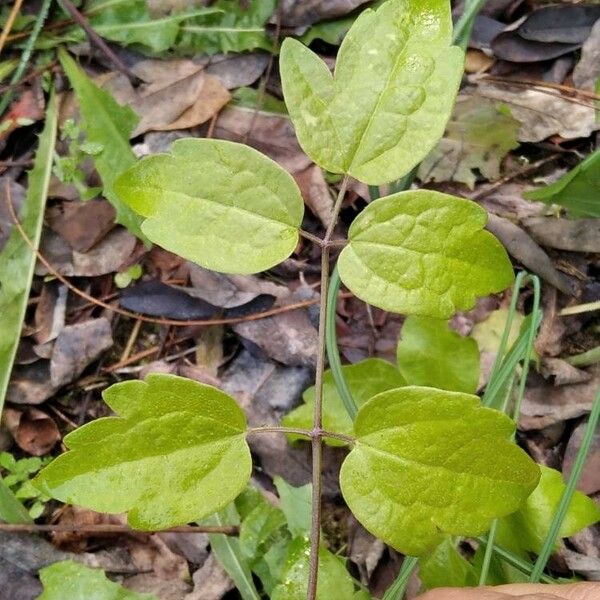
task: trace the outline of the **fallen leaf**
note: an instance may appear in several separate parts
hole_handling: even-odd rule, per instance
[[[42,586],[35,574],[27,571],[22,568],[19,561],[15,563],[6,560],[0,557],[0,588],[7,599],[14,600],[34,600],[38,598],[42,591]]]
[[[14,225],[14,221],[8,207],[8,198],[6,194],[7,183],[10,191],[10,197],[12,201],[16,214],[19,214],[24,203],[26,191],[24,187],[19,184],[10,177],[3,175],[0,179],[0,251],[1,253],[10,235],[12,229]]]
[[[39,410],[34,408],[29,408],[23,411],[10,408],[5,408],[3,418],[5,424],[18,446],[27,453],[36,456],[42,456],[48,454],[53,447],[61,438],[60,432],[53,419],[46,414]]]
[[[597,80],[600,75],[600,21],[599,19],[593,27],[589,36],[582,46],[580,59],[573,71],[573,81],[576,88],[589,90],[594,90]]]
[[[53,386],[59,388],[76,379],[90,363],[96,360],[106,350],[112,346],[113,342],[110,322],[103,317],[67,326],[63,329],[55,341],[50,362],[50,380]]]
[[[230,591],[235,588],[234,583],[221,565],[216,559],[211,553],[200,569],[193,574],[194,590],[190,594],[186,595],[184,600],[220,600]]]
[[[592,494],[600,491],[600,433],[596,431],[593,439],[591,448],[585,461],[581,477],[576,488],[586,494]],[[587,418],[575,427],[566,446],[562,468],[565,479],[570,476],[577,454],[582,442],[585,429],[587,425]]]
[[[39,98],[31,89],[27,89],[11,104],[9,110],[0,121],[0,139],[5,139],[15,130],[22,126],[23,122],[29,123],[37,121],[44,118],[45,113],[44,108],[40,103]]]
[[[38,345],[46,343],[55,339],[64,328],[68,293],[68,288],[63,284],[57,281],[45,283],[42,289],[35,313],[34,317],[35,323],[35,328],[34,339]]]
[[[579,48],[581,44],[567,44],[555,42],[542,42],[525,39],[520,35],[519,30],[505,31],[496,36],[492,42],[491,47],[495,57],[504,60],[517,63],[534,63],[551,60],[574,51]]]
[[[504,102],[509,106],[512,116],[520,122],[519,141],[524,142],[539,142],[546,138],[557,134],[566,139],[584,138],[590,136],[592,132],[600,129],[600,123],[596,123],[594,107],[574,103],[568,98],[556,93],[538,89],[534,86],[527,88],[478,82],[478,90],[481,95],[494,100]]]
[[[294,173],[294,177],[301,191],[305,203],[314,215],[318,217],[324,226],[328,227],[333,216],[333,209],[334,201],[332,195],[321,168],[316,165],[313,165],[302,171]]]
[[[556,386],[540,382],[527,388],[523,399],[519,421],[519,429],[524,430],[541,429],[562,421],[579,417],[590,412],[593,403],[600,383],[599,369],[591,367],[588,371],[594,376],[587,382],[561,386]]]
[[[49,207],[46,212],[46,222],[50,228],[68,242],[72,249],[84,254],[105,237],[108,232],[115,227],[115,208],[105,200],[91,200],[89,201],[65,202]]]
[[[194,288],[193,295],[201,298],[212,305],[224,308],[230,308],[242,306],[262,295],[268,295],[280,299],[288,297],[290,293],[287,287],[275,283],[252,275],[228,275],[209,270],[189,262],[191,282]]]
[[[464,183],[473,190],[476,179],[476,170],[486,179],[494,180],[499,178],[501,161],[511,149],[518,147],[517,132],[519,125],[506,108],[500,107],[494,102],[476,95],[462,95],[457,99],[452,116],[446,127],[445,134],[436,147],[419,166],[418,176],[425,183],[431,181],[455,181]]]
[[[592,378],[592,375],[586,371],[577,368],[571,365],[566,361],[559,358],[547,357],[542,357],[539,369],[544,378],[549,380],[551,378],[555,385],[564,385],[587,382]]]
[[[600,219],[562,219],[550,217],[532,217],[522,221],[523,225],[540,244],[547,247],[576,252],[600,253]]]
[[[138,283],[123,290],[119,300],[120,305],[127,310],[148,315],[168,318],[186,320],[209,319],[219,312],[218,308],[198,298],[194,298],[182,290],[155,280],[150,280]]]
[[[289,118],[281,115],[265,114],[249,109],[231,106],[221,111],[217,120],[214,132],[216,138],[239,142],[244,142],[262,152],[280,164],[289,172],[294,173],[306,169],[312,162],[301,149],[297,141],[294,128]]]
[[[600,6],[594,5],[557,5],[555,6],[545,6],[532,11],[518,28],[519,34],[526,39],[543,42],[582,43],[587,39],[594,24],[600,17]]]
[[[304,27],[326,19],[332,19],[344,16],[369,0],[282,0],[282,6],[281,23],[286,27]]]
[[[318,350],[318,335],[317,330],[311,322],[306,309],[298,309],[258,320],[244,322],[233,325],[233,330],[242,337],[249,340],[258,346],[270,357],[289,366],[300,366],[315,367]]]
[[[538,244],[523,230],[509,220],[490,214],[486,228],[498,238],[511,255],[528,269],[564,293],[572,296],[574,292],[572,285],[565,275],[559,272],[554,266],[550,258]]]
[[[206,74],[213,76],[220,80],[224,87],[229,90],[253,84],[264,72],[269,62],[269,56],[265,53],[245,53],[243,54],[237,54],[215,55],[205,58],[205,70]]]
[[[40,251],[58,273],[68,277],[95,277],[118,271],[127,261],[133,253],[136,245],[136,238],[126,230],[122,228],[115,228],[99,243],[86,253],[81,253],[73,250],[64,239],[50,230],[45,230],[42,236]],[[48,275],[49,271],[38,260],[35,271],[36,275]]]

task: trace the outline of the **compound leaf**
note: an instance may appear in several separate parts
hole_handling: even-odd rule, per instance
[[[96,86],[86,74],[64,50],[59,49],[59,57],[64,70],[73,88],[79,102],[83,127],[87,142],[102,148],[94,157],[94,164],[102,180],[103,194],[116,209],[116,222],[123,225],[136,236],[143,238],[140,228],[141,219],[125,204],[120,199],[115,192],[114,185],[117,176],[134,163],[136,159],[129,143],[129,137],[138,122],[138,116],[128,107],[119,105],[109,93]]]
[[[15,226],[9,215],[8,206],[1,206],[0,211],[0,226],[3,234],[8,235],[4,246],[0,246],[0,413],[3,406],[20,338],[22,325],[26,312],[36,259],[35,253]],[[57,98],[53,91],[48,104],[44,129],[40,137],[33,167],[28,176],[28,187],[24,203],[18,216],[22,228],[34,247],[38,247],[42,230],[45,206],[51,177],[58,118]],[[0,201],[4,203],[9,201],[7,190],[19,189],[13,184],[10,188],[0,189]],[[17,198],[12,196],[10,200],[14,203]],[[7,222],[2,218],[6,214]],[[9,180],[5,179],[3,185]]]
[[[374,201],[354,220],[349,231],[349,243],[341,253],[338,264],[340,276],[345,285],[358,297],[382,309],[405,314],[414,314],[439,318],[449,318],[456,310],[468,310],[474,306],[476,297],[503,290],[513,282],[514,275],[510,261],[500,242],[491,233],[483,230],[488,216],[485,210],[473,202],[430,190],[418,190],[397,193]]]
[[[222,272],[247,274],[263,271],[286,259],[293,251],[298,241],[298,228],[302,219],[304,207],[300,192],[292,177],[275,162],[248,146],[222,140],[189,138],[175,141],[170,154],[158,154],[144,158],[120,176],[115,187],[119,195],[133,210],[146,217],[141,228],[151,241],[206,268]]]
[[[375,11],[367,9],[360,14],[345,37],[338,54],[334,76],[318,56],[298,41],[288,38],[282,44],[280,66],[285,100],[300,143],[307,154],[320,166],[334,173],[347,173],[368,184],[378,185],[400,178],[423,159],[442,135],[454,101],[462,74],[463,55],[460,49],[451,45],[452,26],[449,3],[444,0],[390,0]]]
[[[467,393],[474,393],[477,389],[479,377],[479,350],[475,339],[463,337],[450,329],[446,321],[413,315],[405,320],[401,332],[401,339],[398,344],[397,351],[399,370],[410,385],[426,386]]]
[[[141,594],[128,590],[107,578],[102,570],[90,568],[72,561],[68,560],[55,563],[40,570],[40,578],[45,590],[36,600],[157,600],[153,594]]]
[[[528,200],[540,200],[547,203],[555,203],[566,208],[570,216],[577,217],[600,217],[600,203],[598,194],[600,190],[600,150],[596,150],[574,168],[552,184],[542,188],[523,193]]]
[[[40,472],[33,484],[45,493],[64,502],[108,513],[127,513],[130,526],[142,529],[161,529],[201,519],[219,510],[229,503],[245,488],[251,474],[251,458],[245,439],[246,423],[244,414],[231,397],[213,387],[175,376],[152,374],[143,381],[129,381],[113,385],[104,392],[104,400],[119,416],[98,419],[69,434],[64,441],[70,451],[62,455]]]
[[[309,569],[309,558],[310,542],[304,538],[296,538],[290,545],[286,566],[282,574],[282,582],[272,591],[271,600],[304,600],[307,596],[307,589]],[[319,573],[316,600],[330,600],[334,598],[352,598],[354,594],[354,584],[352,579],[341,560],[324,547],[322,545],[319,550]]]
[[[549,530],[554,515],[566,486],[560,472],[545,466],[541,466],[541,477],[538,485],[517,512],[500,520],[497,533],[497,540],[500,545],[521,554],[529,552],[539,553]],[[591,498],[576,490],[559,531],[559,538],[568,537],[600,520],[600,509]]]
[[[374,358],[370,358],[355,364],[342,366],[342,371],[354,399],[359,407],[376,394],[406,385],[406,381],[395,366],[385,360]],[[340,397],[331,371],[327,370],[324,375],[323,382],[323,397],[322,410],[323,428],[329,431],[352,435],[353,431],[352,421],[348,414]],[[312,429],[315,392],[315,387],[311,386],[303,394],[304,403],[286,415],[282,420],[284,426]],[[344,444],[332,438],[324,438],[325,443],[334,446],[339,446]],[[306,439],[299,436],[289,435],[290,439]]]
[[[381,393],[362,406],[355,421],[355,446],[342,465],[340,480],[343,496],[356,518],[373,534],[404,554],[418,556],[442,541],[443,534],[473,536],[485,532],[493,519],[512,513],[519,507],[538,483],[539,471],[536,464],[517,446],[509,440],[514,431],[514,424],[505,414],[480,406],[477,396],[422,387],[406,387]]]

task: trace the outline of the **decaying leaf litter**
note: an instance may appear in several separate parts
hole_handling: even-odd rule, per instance
[[[23,486],[40,466],[19,461],[60,454],[62,438],[79,425],[110,414],[99,393],[111,383],[168,372],[222,388],[238,400],[252,426],[274,423],[303,424],[310,411],[317,341],[319,252],[307,239],[300,238],[291,257],[264,276],[216,274],[146,242],[138,218],[113,191],[119,172],[142,156],[168,151],[179,137],[206,137],[249,144],[284,167],[300,187],[307,211],[302,227],[311,235],[322,235],[329,222],[340,178],[315,166],[300,147],[284,104],[275,56],[285,36],[304,40],[333,67],[338,44],[359,12],[375,2],[231,2],[220,0],[208,6],[137,1],[122,10],[104,10],[101,2],[85,2],[80,13],[112,50],[109,55],[53,2],[25,71],[13,82],[23,45],[31,37],[40,3],[25,1],[11,25],[9,6],[0,14],[7,33],[0,58],[3,93],[13,97],[0,122],[0,392],[6,389],[0,445],[7,456],[0,462],[1,474],[35,522],[74,531],[53,531],[48,538],[0,530],[0,588],[11,598],[35,598],[62,573],[43,570],[58,562],[64,578],[82,565],[101,568],[131,591],[131,598],[236,598],[229,570],[217,550],[223,539],[201,533],[116,534],[103,528],[124,526],[125,520],[52,502]],[[543,482],[555,501],[561,473],[569,475],[598,386],[598,319],[600,234],[597,195],[600,179],[597,149],[600,12],[597,6],[500,2],[487,3],[475,21],[459,98],[443,139],[420,166],[414,186],[475,199],[489,213],[488,227],[510,252],[515,265],[541,277],[543,316],[519,421],[518,442],[545,468]],[[418,346],[431,327],[370,307],[344,290],[338,300],[336,323],[339,344],[357,399],[409,383],[433,383],[419,370]],[[379,598],[398,571],[399,557],[363,529],[341,503],[338,474],[344,451],[333,444],[324,455],[325,540],[330,550],[349,557],[348,569]],[[453,316],[450,331],[438,332],[460,364],[442,366],[439,377],[452,378],[452,389],[468,392],[485,387],[504,327],[511,296],[504,294],[482,298],[473,310]],[[310,453],[306,442],[261,436],[250,443],[260,466],[252,481],[266,496],[266,507],[288,509],[280,478],[297,487],[310,482]],[[552,564],[557,575],[599,579],[600,542],[598,526],[582,530],[571,522]],[[538,552],[544,521],[516,545],[514,528],[529,518],[526,505],[502,529],[498,538],[516,553]],[[337,237],[378,191],[351,180]],[[597,438],[578,487],[593,499],[599,499]],[[331,380],[324,422],[348,419]],[[532,289],[523,290],[509,343],[517,338],[523,316],[531,309]],[[421,579],[428,585],[441,585],[434,558],[421,565]],[[94,570],[88,585],[112,586]],[[26,252],[29,243],[40,244],[37,262]],[[59,96],[48,95],[52,79],[57,81]],[[290,533],[281,523],[273,531],[284,538]],[[165,240],[163,245],[177,251],[178,240]],[[64,597],[59,588],[40,597]],[[272,597],[286,597],[273,583]],[[460,562],[465,581],[473,574]],[[26,273],[34,272],[29,295]],[[462,544],[464,557],[475,550]],[[35,177],[26,175],[34,160]]]

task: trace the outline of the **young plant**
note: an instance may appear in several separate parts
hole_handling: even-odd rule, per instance
[[[284,592],[277,597],[326,598],[327,580],[317,589],[318,574],[327,557],[320,540],[322,440],[332,440],[351,447],[341,469],[341,490],[352,512],[366,528],[403,554],[421,555],[444,540],[444,535],[476,536],[486,532],[493,520],[516,512],[536,486],[541,473],[533,461],[512,440],[516,424],[502,413],[480,405],[471,377],[428,380],[427,385],[447,385],[450,389],[405,384],[402,374],[393,375],[390,386],[368,389],[354,422],[325,419],[323,407],[325,348],[325,318],[333,231],[351,176],[370,185],[384,184],[403,176],[422,160],[441,137],[462,76],[463,52],[451,44],[451,20],[448,0],[388,0],[377,9],[361,12],[341,45],[334,75],[320,58],[297,41],[286,39],[281,48],[280,67],[286,104],[304,151],[322,168],[343,176],[331,223],[319,243],[322,253],[319,348],[310,427],[270,426],[250,428],[234,399],[213,387],[169,375],[149,375],[146,380],[119,383],[106,390],[103,397],[117,415],[85,425],[64,438],[69,451],[44,468],[35,483],[55,498],[99,511],[128,514],[129,524],[140,529],[160,529],[206,518],[232,502],[246,487],[253,467],[247,438],[253,435],[294,434],[311,440],[313,467],[310,542],[298,552],[297,586],[292,597]],[[273,161],[245,145],[213,139],[185,139],[174,142],[171,153],[145,157],[117,178],[112,188],[122,204],[142,216],[141,230],[150,241],[210,269],[231,273],[255,273],[269,269],[292,254],[302,233],[303,201],[294,179]],[[338,262],[340,279],[359,298],[386,310],[440,321],[474,306],[477,297],[506,289],[513,281],[513,269],[502,245],[485,229],[486,211],[469,201],[429,190],[399,192],[372,202],[354,221]],[[448,332],[448,344],[457,342]]]

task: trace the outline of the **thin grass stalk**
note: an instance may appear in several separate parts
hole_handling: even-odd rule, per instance
[[[595,399],[584,433],[581,445],[579,449],[569,478],[539,555],[529,578],[530,582],[535,583],[539,581],[555,546],[563,522],[573,497],[585,463],[590,450],[600,417],[600,389]]]

